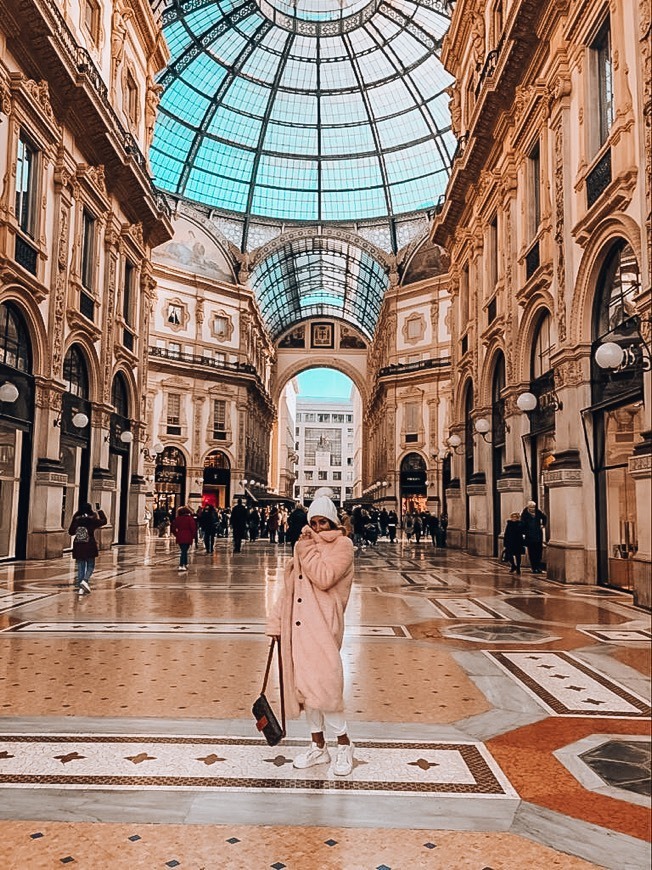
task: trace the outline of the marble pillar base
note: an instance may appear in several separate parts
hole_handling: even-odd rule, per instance
[[[559,542],[549,542],[545,551],[545,558],[548,578],[560,582],[568,583],[593,585],[597,583],[597,566],[594,552],[586,550],[583,546]]]
[[[467,551],[471,554],[476,555],[489,556],[493,556],[493,536],[484,531],[476,530],[469,530],[467,534]]]
[[[650,609],[652,606],[652,563],[648,560],[637,559],[636,556],[632,561],[634,596],[634,601],[636,605]]]
[[[26,555],[28,559],[45,559],[58,558],[63,555],[64,548],[71,546],[71,539],[64,530],[61,529],[57,530],[32,530],[28,536],[27,541],[27,551]]]

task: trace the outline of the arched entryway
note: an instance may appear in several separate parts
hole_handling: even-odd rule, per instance
[[[89,382],[88,369],[84,353],[78,345],[71,345],[65,357],[63,367],[63,377],[66,388],[62,398],[62,409],[60,418],[61,436],[60,446],[62,463],[68,479],[63,492],[61,524],[65,530],[69,527],[73,515],[80,505],[88,501],[90,470],[91,405],[89,391]]]
[[[629,589],[633,586],[633,558],[638,550],[638,518],[634,479],[628,469],[628,461],[643,429],[643,371],[648,362],[644,354],[635,309],[635,300],[640,288],[639,268],[632,246],[620,239],[610,248],[598,278],[593,313],[592,375],[593,461],[596,483],[596,527],[599,582]],[[604,370],[595,361],[597,348],[608,341],[622,346],[624,353],[622,362],[616,370]]]
[[[208,454],[204,461],[202,495],[202,505],[212,504],[215,508],[223,508],[229,506],[231,497],[230,486],[230,463],[227,455],[219,450],[215,450]]]
[[[18,308],[10,302],[0,304],[0,559],[25,558],[27,538],[32,457],[32,430],[34,414],[34,380],[32,376],[32,348],[27,326]]]
[[[425,459],[418,453],[414,452],[406,455],[401,461],[400,470],[401,515],[404,516],[408,513],[420,513],[427,510],[427,467]]]
[[[124,375],[119,372],[115,375],[112,387],[112,403],[115,410],[111,415],[109,445],[109,468],[116,485],[113,509],[113,543],[124,544],[127,538],[131,444],[133,438],[129,416],[130,407],[128,389]]]

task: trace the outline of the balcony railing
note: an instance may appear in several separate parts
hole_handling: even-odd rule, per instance
[[[604,191],[611,182],[612,175],[611,152],[609,148],[587,176],[586,181],[587,208],[590,208]]]
[[[181,362],[197,366],[207,367],[219,370],[240,374],[248,375],[254,378],[262,391],[267,395],[267,391],[256,368],[251,363],[229,362],[224,360],[172,350],[165,348],[150,346],[149,351],[150,358],[158,358],[176,362]]]
[[[21,237],[21,236],[15,235],[15,254],[14,252],[15,261],[29,272],[35,275],[37,271],[37,257],[38,253],[36,248]]]
[[[73,35],[60,11],[54,3],[41,1],[40,6],[44,13],[44,17],[49,17],[59,43],[67,52],[69,61],[79,74],[84,76],[111,119],[114,128],[124,152],[132,158],[142,171],[145,176],[158,210],[167,217],[171,216],[170,204],[161,192],[155,188],[149,175],[146,159],[133,135],[125,129],[108,97],[108,90],[101,74],[86,48],[77,44]]]
[[[381,368],[379,372],[379,377],[387,376],[419,371],[447,367],[450,363],[450,356],[444,358],[440,358],[423,360],[410,363],[394,364]]]
[[[526,275],[526,280],[529,280],[539,267],[540,265],[540,252],[539,241],[537,240],[527,253],[525,257]]]

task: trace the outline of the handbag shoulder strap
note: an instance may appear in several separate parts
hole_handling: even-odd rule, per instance
[[[279,681],[280,693],[281,721],[283,732],[283,736],[285,736],[286,727],[285,710],[284,688],[282,659],[280,638],[273,637],[271,640],[265,674],[261,690],[261,694],[265,694],[273,657],[274,648],[277,644],[278,654]]]
[[[261,694],[265,693],[270,671],[274,651],[274,647],[276,642],[276,638],[272,637],[270,644],[266,669],[261,690]],[[279,647],[279,656],[280,654],[280,645]]]

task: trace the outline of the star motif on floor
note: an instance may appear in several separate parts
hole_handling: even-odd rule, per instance
[[[281,767],[287,764],[291,764],[293,760],[287,758],[283,755],[278,755],[273,758],[268,759],[264,759],[264,762],[272,764],[277,767]]]
[[[136,755],[125,757],[126,759],[130,761],[134,764],[139,764],[145,761],[157,759],[153,756],[149,756],[147,752],[142,752]]]
[[[408,765],[412,766],[416,766],[425,771],[429,770],[431,767],[435,767],[440,766],[439,764],[434,762],[430,762],[420,757],[417,761],[409,762],[408,761]]]
[[[222,758],[213,753],[204,757],[200,757],[195,760],[202,761],[205,765],[209,766],[217,762],[222,762],[226,760],[225,758]]]
[[[53,757],[57,760],[60,760],[63,765],[71,761],[85,759],[85,756],[80,755],[78,752],[74,751],[66,754],[60,755]]]

